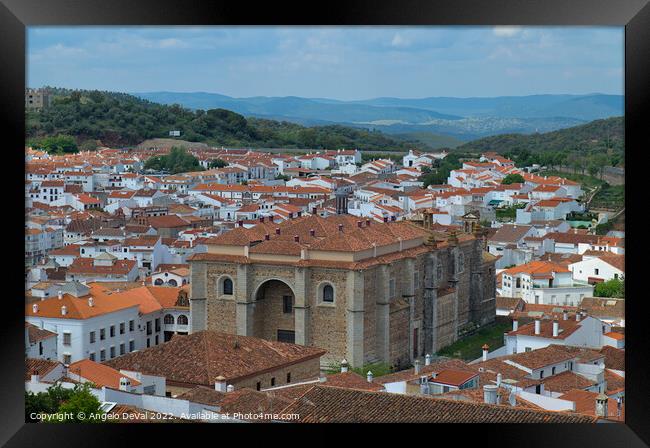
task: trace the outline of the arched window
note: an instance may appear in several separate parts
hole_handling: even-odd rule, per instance
[[[154,281],[154,285],[159,286],[163,284],[163,280],[160,278],[158,278]]]
[[[464,253],[460,252],[459,251],[458,258],[458,272],[460,273],[464,272],[465,266],[465,262]]]
[[[333,303],[334,301],[334,290],[332,286],[328,284],[323,287],[322,298],[323,302],[329,303]]]
[[[188,320],[187,316],[183,315],[179,315],[177,319],[177,324],[180,325],[186,325],[188,324]]]
[[[172,279],[171,279],[168,281],[169,285],[174,286],[174,287],[178,285],[177,284],[176,280]]]
[[[166,314],[164,317],[164,324],[174,324],[174,319],[173,315],[169,314]]]
[[[227,295],[232,295],[233,293],[233,283],[231,279],[226,277],[223,281],[222,286],[222,294]]]

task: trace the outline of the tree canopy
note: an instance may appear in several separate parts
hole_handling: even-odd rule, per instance
[[[100,416],[104,413],[100,408],[101,404],[98,400],[90,391],[90,384],[78,384],[72,389],[64,388],[59,384],[52,386],[45,392],[34,393],[32,392],[25,392],[25,422],[38,422],[43,421],[61,423],[70,422],[92,422],[101,421],[96,418],[92,420],[91,415]],[[61,415],[68,412],[72,417],[63,419]],[[37,416],[41,416],[46,415],[51,416],[45,420],[41,420]]]
[[[158,171],[162,171],[174,174],[183,172],[198,171],[203,170],[197,158],[188,153],[184,148],[178,147],[172,147],[170,151],[167,155],[157,156],[149,158],[145,163],[144,168]]]
[[[260,148],[303,148],[326,149],[356,148],[364,150],[397,150],[406,152],[415,145],[427,147],[421,143],[394,138],[380,132],[336,125],[308,127],[288,122],[254,118],[248,118],[226,109],[192,110],[176,105],[161,105],[125,93],[49,88],[53,95],[52,105],[39,111],[29,111],[27,115],[26,138],[38,138],[61,134],[73,136],[79,144],[90,139],[100,141],[105,146],[132,146],[147,139],[168,137],[171,130],[180,130],[184,140],[222,146],[234,146]]]
[[[28,142],[28,145],[36,149],[43,150],[51,154],[55,154],[78,153],[78,147],[75,138],[69,135],[56,134],[56,135],[33,139]]]
[[[526,182],[522,175],[518,174],[507,174],[502,181],[502,184],[507,185],[513,184],[516,183],[522,183]]]
[[[624,298],[624,280],[618,279],[611,279],[611,280],[604,282],[596,284],[594,288],[594,296],[599,297],[605,297]]]

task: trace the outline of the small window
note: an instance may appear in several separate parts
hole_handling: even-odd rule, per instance
[[[225,295],[232,295],[233,293],[233,282],[230,278],[226,278],[223,280],[222,287],[222,294]]]
[[[188,325],[188,320],[187,316],[183,315],[179,315],[177,319],[177,324],[180,325]]]
[[[67,365],[69,365],[71,362],[71,355],[69,354],[64,354],[63,359],[63,363]]]
[[[544,370],[541,370],[540,373],[540,378],[543,378],[544,376]]]
[[[130,332],[134,331],[134,320],[130,320],[129,323],[129,330]]]
[[[555,375],[556,369],[556,368],[554,365],[552,368],[552,375]]]
[[[151,347],[150,346],[150,338],[147,338],[146,343],[147,348]]]
[[[101,350],[100,351],[100,362],[102,362],[106,360],[106,353],[104,349],[103,349]]]
[[[95,353],[93,352],[92,351],[89,355],[89,359],[92,361],[95,361],[96,357]]]
[[[91,331],[89,334],[89,342],[91,343],[95,343],[95,340],[96,336],[95,331]]]
[[[115,357],[115,352],[116,354],[115,348],[116,347],[112,346],[110,348],[110,357],[111,359]]]
[[[63,335],[63,345],[69,346],[70,344],[71,346],[71,333],[67,332],[64,332]]]
[[[323,302],[332,303],[334,302],[334,291],[332,286],[328,284],[324,286],[323,291]]]
[[[155,345],[158,345],[159,343],[159,335],[156,335],[155,338]]]
[[[124,355],[126,351],[125,350],[125,345],[126,344],[122,343],[120,345],[120,355]]]
[[[129,343],[129,352],[133,352],[135,349],[135,345],[134,340],[130,340]]]
[[[599,275],[599,270],[600,269],[596,268],[594,270],[595,275]]]
[[[285,295],[284,297],[283,295],[283,313],[287,314],[291,314],[292,312],[292,296]]]
[[[119,329],[120,334],[124,334],[125,332],[125,323],[123,322],[121,323],[120,324],[120,331]]]
[[[114,337],[115,335],[115,326],[110,326],[110,337]]]
[[[291,372],[287,373],[286,379],[286,383],[290,383],[291,381],[291,373],[289,373]]]
[[[525,347],[525,352],[529,352],[533,350],[532,349],[531,347]]]
[[[103,329],[100,329],[100,340],[105,340],[105,329],[101,328]]]
[[[256,384],[256,390],[259,391],[261,390],[261,384],[262,383],[258,382]]]
[[[171,325],[175,324],[174,323],[174,319],[173,315],[169,314],[166,314],[164,317],[164,324]]]
[[[275,386],[275,377],[272,377],[271,380],[271,387]]]

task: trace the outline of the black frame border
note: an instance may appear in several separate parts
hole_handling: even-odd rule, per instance
[[[6,148],[2,158],[6,166],[24,166],[23,153],[16,150],[24,145],[24,103],[26,26],[51,25],[434,25],[600,25],[625,26],[625,70],[626,196],[642,200],[646,186],[636,185],[646,158],[642,144],[646,144],[643,119],[647,116],[650,101],[650,10],[647,0],[494,0],[479,2],[468,0],[425,1],[421,0],[382,1],[354,0],[307,4],[267,2],[254,5],[222,1],[134,0],[48,0],[1,0],[0,9],[0,80],[4,88],[0,110],[0,122],[8,125],[3,135]],[[626,423],[593,425],[462,425],[462,441],[470,441],[470,429],[477,441],[547,446],[582,445],[644,446],[650,443],[650,417],[644,400],[650,393],[644,370],[647,366],[650,338],[644,328],[643,297],[634,297],[626,303],[628,343],[626,349],[626,388],[633,393],[626,396]],[[86,425],[70,428],[65,425],[36,425],[23,423],[24,389],[23,313],[20,283],[15,281],[10,290],[17,295],[4,299],[21,303],[5,307],[12,317],[5,316],[5,337],[0,340],[1,351],[4,355],[3,381],[0,385],[0,401],[5,407],[4,418],[0,427],[0,443],[19,446],[41,443],[55,444],[106,445],[121,441],[134,443],[135,432],[171,439],[180,436],[178,429],[187,425]],[[643,246],[641,242],[642,206],[628,209],[626,232],[635,244],[627,246],[628,295],[642,291]],[[242,435],[261,437],[268,431],[279,437],[286,429],[305,433],[332,434],[331,429],[358,432],[359,426],[257,425],[254,433],[248,425],[220,425],[220,434],[242,431]],[[458,438],[457,428],[442,424],[431,431],[405,428],[409,437],[429,439],[450,428]],[[23,226],[6,226],[8,239],[16,247],[16,257],[22,252]],[[5,257],[8,262],[7,279],[23,278],[21,258]],[[19,215],[24,205],[19,194],[6,197],[8,209]],[[375,441],[394,430],[386,425],[375,425],[368,434]],[[24,176],[21,172],[10,168],[9,173],[17,191],[22,192]],[[193,425],[192,429],[208,433],[210,425]],[[342,443],[336,434],[333,443]],[[153,432],[152,427],[166,430]]]

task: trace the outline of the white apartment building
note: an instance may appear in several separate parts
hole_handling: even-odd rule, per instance
[[[164,341],[163,316],[166,312],[160,302],[171,303],[169,295],[178,294],[178,288],[166,288],[142,287],[120,292],[105,290],[98,284],[91,284],[92,288],[78,283],[74,291],[63,293],[26,305],[26,321],[41,330],[56,333],[56,350],[58,360],[68,365],[82,359],[100,362],[134,351],[160,344]]]

